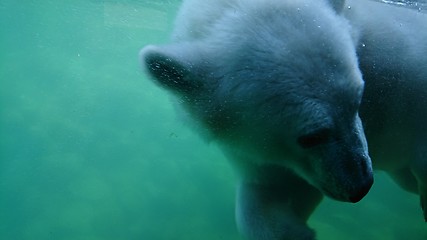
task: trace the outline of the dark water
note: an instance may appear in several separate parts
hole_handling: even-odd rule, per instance
[[[216,147],[203,142],[178,119],[166,93],[154,86],[140,71],[137,58],[138,50],[147,43],[166,43],[179,1],[131,0],[104,1],[88,0],[60,1],[53,0],[37,1],[0,0],[0,239],[20,240],[39,239],[102,240],[132,239],[145,240],[239,239],[234,222],[234,191],[235,177],[228,163]],[[325,200],[309,222],[318,232],[319,240],[337,239],[394,240],[427,240],[427,225],[423,222],[418,197],[401,191],[385,175],[378,173],[372,192],[361,202],[354,205]]]

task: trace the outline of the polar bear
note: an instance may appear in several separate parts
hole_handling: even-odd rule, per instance
[[[390,145],[399,155],[391,152],[392,159],[408,154],[408,148],[414,143],[412,133],[417,133],[416,141],[423,141],[422,124],[425,110],[419,105],[410,111],[407,107],[420,95],[426,97],[422,80],[427,72],[413,67],[411,63],[426,63],[421,57],[400,61],[402,69],[393,69],[393,62],[387,62],[387,52],[411,58],[411,53],[404,53],[394,46],[394,30],[387,30],[387,35],[374,34],[380,23],[364,28],[371,23],[368,15],[363,13],[363,4],[333,0],[185,0],[177,17],[172,43],[161,46],[148,45],[139,52],[143,67],[158,85],[171,92],[176,98],[176,102],[194,122],[195,129],[208,139],[217,142],[240,175],[236,204],[236,219],[240,232],[249,239],[264,240],[310,240],[315,239],[315,233],[306,225],[306,221],[325,195],[340,201],[357,202],[366,195],[373,183],[373,172],[366,139],[359,112],[366,118],[367,132],[373,140],[371,145],[376,158],[383,158]],[[422,158],[425,144],[414,146],[414,160],[393,164],[386,159],[377,162],[380,169],[389,170],[398,182],[425,198],[424,186],[426,165]],[[393,88],[402,85],[401,80],[413,81],[412,85],[421,84],[422,88],[403,88],[407,93],[400,93]],[[399,35],[408,47],[419,44],[418,37],[409,38]],[[379,6],[375,6],[382,16],[386,27],[393,29],[393,21],[389,22]],[[391,138],[401,137],[408,142],[398,145]],[[399,118],[401,114],[406,114],[402,122],[384,119],[390,117]],[[392,111],[395,103],[403,104],[401,110]],[[379,94],[384,86],[389,96]],[[368,88],[362,101],[365,86],[364,77]],[[414,113],[422,113],[418,119],[413,117]],[[404,12],[409,20],[410,14],[403,10],[395,10]],[[392,97],[408,97],[402,101]],[[403,74],[406,68],[414,72]],[[422,46],[421,55],[426,47]]]

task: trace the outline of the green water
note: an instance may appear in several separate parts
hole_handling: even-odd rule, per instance
[[[140,48],[149,43],[163,43],[167,41],[179,1],[120,0],[112,1],[88,0],[59,1],[55,0],[35,1],[0,0],[0,239],[15,240],[61,239],[68,240],[134,240],[190,240],[239,239],[234,222],[234,193],[236,177],[226,160],[214,145],[206,144],[179,121],[166,93],[154,86],[140,71],[137,55]],[[376,183],[368,196],[361,202],[355,205],[325,200],[310,220],[310,225],[316,229],[320,240],[340,239],[357,240],[427,240],[427,225],[423,222],[418,197],[404,192],[395,186],[385,175],[377,174]]]

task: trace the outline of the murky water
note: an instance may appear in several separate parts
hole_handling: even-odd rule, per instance
[[[0,239],[21,240],[45,239],[96,240],[121,239],[158,240],[239,239],[234,222],[234,191],[236,177],[227,161],[215,146],[205,143],[178,119],[166,93],[155,86],[141,73],[137,56],[139,49],[146,44],[167,42],[179,1],[125,0],[26,1],[2,0],[0,4]],[[308,223],[317,230],[320,240],[340,239],[355,240],[427,240],[427,227],[422,218],[418,197],[407,193],[400,189],[383,174],[378,173],[372,191],[361,203],[353,204],[325,200]]]

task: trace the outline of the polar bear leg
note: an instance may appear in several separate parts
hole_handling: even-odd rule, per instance
[[[411,168],[412,171],[418,183],[418,192],[420,196],[420,201],[424,216],[425,221],[427,222],[427,141],[418,141],[418,145],[416,158],[414,162],[412,163]]]
[[[247,239],[256,240],[316,240],[314,231],[306,225],[306,221],[322,199],[321,193],[316,189],[298,177],[293,175],[286,184],[277,183],[267,184],[253,183],[242,181],[239,186],[237,194],[236,219],[239,230]]]
[[[389,173],[393,180],[403,189],[407,191],[412,193],[419,194],[420,198],[420,202],[423,213],[424,219],[427,221],[427,168],[418,162],[421,162],[416,160],[414,165],[413,163],[410,167],[400,169]]]
[[[400,169],[399,169],[392,172],[388,172],[389,175],[394,181],[396,183],[403,189],[409,192],[418,194],[418,184],[417,180],[414,175],[411,168],[407,167],[404,168]]]

